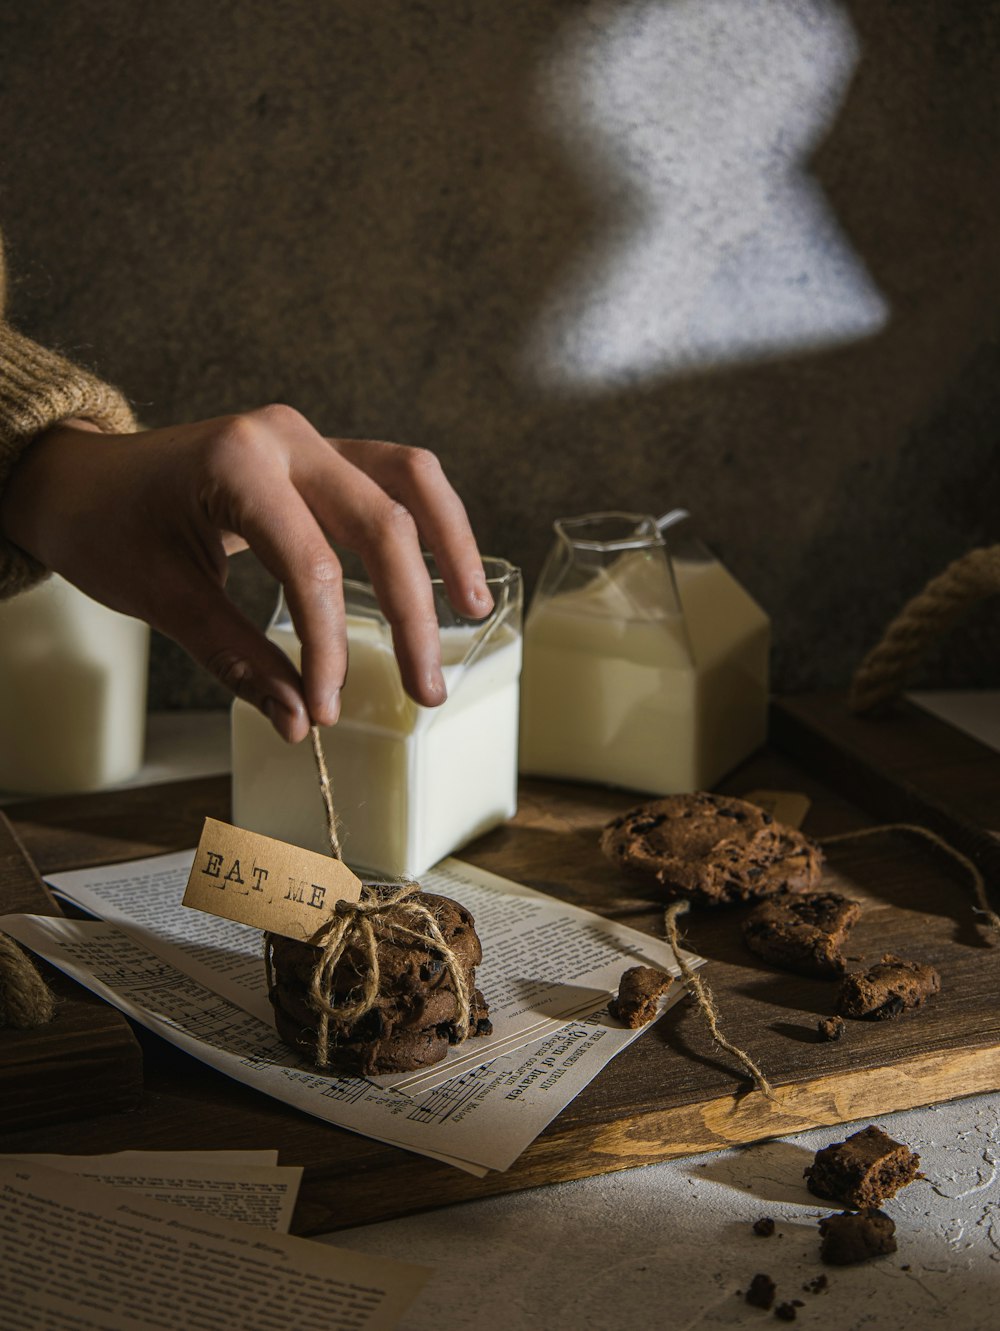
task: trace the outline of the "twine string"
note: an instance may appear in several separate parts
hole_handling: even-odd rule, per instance
[[[342,860],[342,852],[339,834],[338,822],[333,803],[332,789],[319,729],[315,724],[310,729],[310,737],[318,775],[320,791],[326,816],[328,837],[332,858]]]
[[[764,1073],[748,1052],[730,1041],[721,1031],[718,1008],[708,985],[688,963],[681,947],[677,922],[678,918],[689,910],[691,904],[686,900],[673,903],[666,909],[664,922],[666,938],[685,982],[694,996],[698,1007],[704,1016],[714,1040],[723,1049],[737,1059],[748,1074],[754,1085],[769,1101],[778,1102],[774,1090]]]
[[[456,1042],[461,1044],[468,1034],[471,1009],[469,987],[462,963],[447,941],[431,908],[413,899],[422,890],[416,882],[402,882],[381,889],[363,884],[360,902],[337,901],[334,916],[321,929],[312,941],[320,951],[309,982],[310,1003],[318,1015],[315,1063],[321,1070],[329,1066],[331,1021],[351,1026],[376,1007],[380,990],[379,932],[392,941],[405,941],[432,948],[440,955],[453,985],[456,1003],[454,1022]],[[337,860],[343,859],[331,783],[318,727],[312,725],[310,733],[325,812],[331,855]],[[359,996],[354,989],[341,1003],[333,1002],[333,978],[338,963],[352,945],[360,954],[362,979]],[[265,949],[265,963],[269,990],[273,988],[273,942],[268,938]],[[410,917],[413,927],[402,922],[400,915]]]
[[[971,879],[976,903],[973,909],[976,914],[984,918],[990,933],[1000,940],[1000,916],[990,904],[983,875],[976,864],[968,857],[931,829],[916,824],[902,823],[889,823],[828,836],[819,839],[821,845],[840,843],[888,832],[907,832],[921,837],[932,843],[965,869]]]

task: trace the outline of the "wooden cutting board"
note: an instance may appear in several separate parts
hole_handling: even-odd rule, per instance
[[[714,1045],[697,1011],[682,1002],[622,1054],[561,1114],[508,1172],[477,1180],[444,1165],[329,1127],[230,1082],[145,1034],[146,1091],[138,1110],[64,1125],[57,1134],[32,1130],[0,1135],[0,1150],[94,1152],[123,1148],[279,1147],[282,1162],[307,1168],[294,1228],[305,1233],[385,1218],[460,1200],[614,1170],[1000,1088],[1000,947],[989,947],[975,926],[965,877],[946,857],[916,839],[890,833],[830,848],[826,884],[864,902],[864,915],[852,938],[851,958],[872,962],[888,950],[939,967],[944,991],[922,1009],[886,1023],[853,1023],[837,1044],[818,1040],[816,1021],[831,1012],[835,984],[777,973],[745,950],[740,938],[741,911],[702,912],[688,916],[687,942],[709,959],[704,973],[714,990],[727,1034],[754,1054],[778,1091],[775,1104],[750,1091],[732,1059]],[[601,859],[596,842],[603,822],[636,802],[633,795],[590,787],[531,781],[524,783],[518,816],[464,852],[475,863],[656,934],[661,930],[661,908]],[[204,816],[227,817],[228,781],[215,778],[140,791],[18,805],[10,813],[43,872],[193,846]],[[813,801],[804,828],[817,837],[873,824],[872,818],[814,771],[773,751],[756,757],[724,784],[732,794],[762,788],[803,790]],[[976,745],[975,762],[991,763]]]
[[[135,1108],[142,1094],[142,1055],[128,1022],[120,1014],[54,970],[41,965],[58,1001],[52,1021],[32,1029],[0,1028],[0,1118],[6,1130],[31,1127],[51,1130],[49,1125],[94,1114]],[[7,819],[0,812],[0,913],[61,914],[53,900]]]

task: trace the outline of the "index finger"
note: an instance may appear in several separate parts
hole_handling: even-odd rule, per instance
[[[388,495],[403,505],[412,515],[423,542],[435,557],[451,604],[459,613],[475,619],[484,618],[493,608],[493,598],[489,590],[479,550],[463,502],[448,480],[436,455],[429,450],[383,441],[357,439],[339,440],[329,441],[340,455],[369,477]]]

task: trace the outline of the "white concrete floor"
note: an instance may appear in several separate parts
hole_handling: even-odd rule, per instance
[[[815,1151],[873,1120],[736,1149],[472,1203],[331,1235],[323,1241],[361,1252],[425,1264],[435,1272],[402,1324],[406,1331],[612,1331],[616,1328],[694,1328],[776,1325],[776,1319],[739,1298],[756,1272],[768,1273],[777,1283],[776,1303],[801,1299],[795,1324],[841,1330],[915,1331],[938,1326],[974,1331],[1000,1327],[1000,1093],[878,1118],[881,1127],[919,1152],[926,1179],[912,1184],[883,1207],[896,1223],[897,1253],[854,1267],[824,1267],[819,1258],[818,1218],[833,1211],[808,1192],[802,1176]],[[752,1233],[752,1222],[764,1215],[777,1220],[776,1234],[767,1240]],[[820,1273],[828,1275],[828,1290],[816,1295],[803,1288]]]

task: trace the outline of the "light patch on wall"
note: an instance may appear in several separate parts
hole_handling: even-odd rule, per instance
[[[539,75],[537,113],[583,181],[596,217],[594,239],[568,261],[545,300],[525,350],[525,369],[549,387],[594,388],[827,346],[870,336],[886,323],[888,305],[842,232],[820,187],[808,172],[808,159],[837,114],[859,54],[856,35],[844,10],[829,0],[647,0],[643,4],[598,6],[570,28]]]

